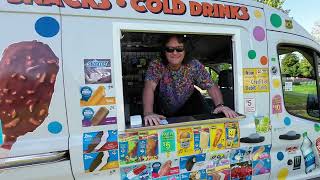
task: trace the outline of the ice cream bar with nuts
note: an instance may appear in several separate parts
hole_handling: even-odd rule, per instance
[[[3,125],[3,133],[5,136],[2,148],[11,149],[12,144],[16,141],[17,137],[25,135],[26,133],[34,131],[38,126],[42,124],[45,119],[48,115],[48,111],[54,90],[54,86],[59,68],[59,60],[49,46],[37,41],[25,41],[13,44],[12,44],[5,49],[0,64],[0,115]]]

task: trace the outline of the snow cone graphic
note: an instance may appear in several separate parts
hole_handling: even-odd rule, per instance
[[[49,107],[54,90],[56,78],[59,68],[59,60],[49,46],[41,42],[33,41],[26,41],[12,44],[4,50],[2,58],[0,62],[0,118],[2,121],[2,128],[4,137],[4,141],[1,147],[10,150],[12,146],[16,141],[19,136],[22,136],[29,132],[33,132],[37,127],[43,123],[48,114]]]

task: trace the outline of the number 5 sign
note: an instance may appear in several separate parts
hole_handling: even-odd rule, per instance
[[[254,112],[256,111],[256,107],[255,98],[245,98],[245,112]]]

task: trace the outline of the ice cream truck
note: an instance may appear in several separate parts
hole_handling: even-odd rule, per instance
[[[284,12],[251,0],[76,0],[2,0],[0,4],[1,34],[0,49],[1,53],[0,68],[0,179],[40,179],[116,179],[129,180],[146,179],[194,180],[199,179],[218,180],[241,179],[307,179],[319,176],[320,130],[319,104],[320,92],[320,45],[314,41],[307,31]],[[189,41],[191,55],[202,63],[222,92],[224,104],[239,113],[238,118],[227,118],[222,114],[198,114],[180,117],[167,117],[167,123],[156,126],[144,126],[143,119],[142,91],[146,71],[150,62],[159,57],[162,50],[161,39],[168,34],[180,34]],[[215,109],[206,91],[200,91],[210,108]]]

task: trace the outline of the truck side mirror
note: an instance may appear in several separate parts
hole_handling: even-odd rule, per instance
[[[308,94],[307,101],[307,111],[308,115],[312,116],[313,117],[319,118],[319,102],[317,96],[314,94]]]

